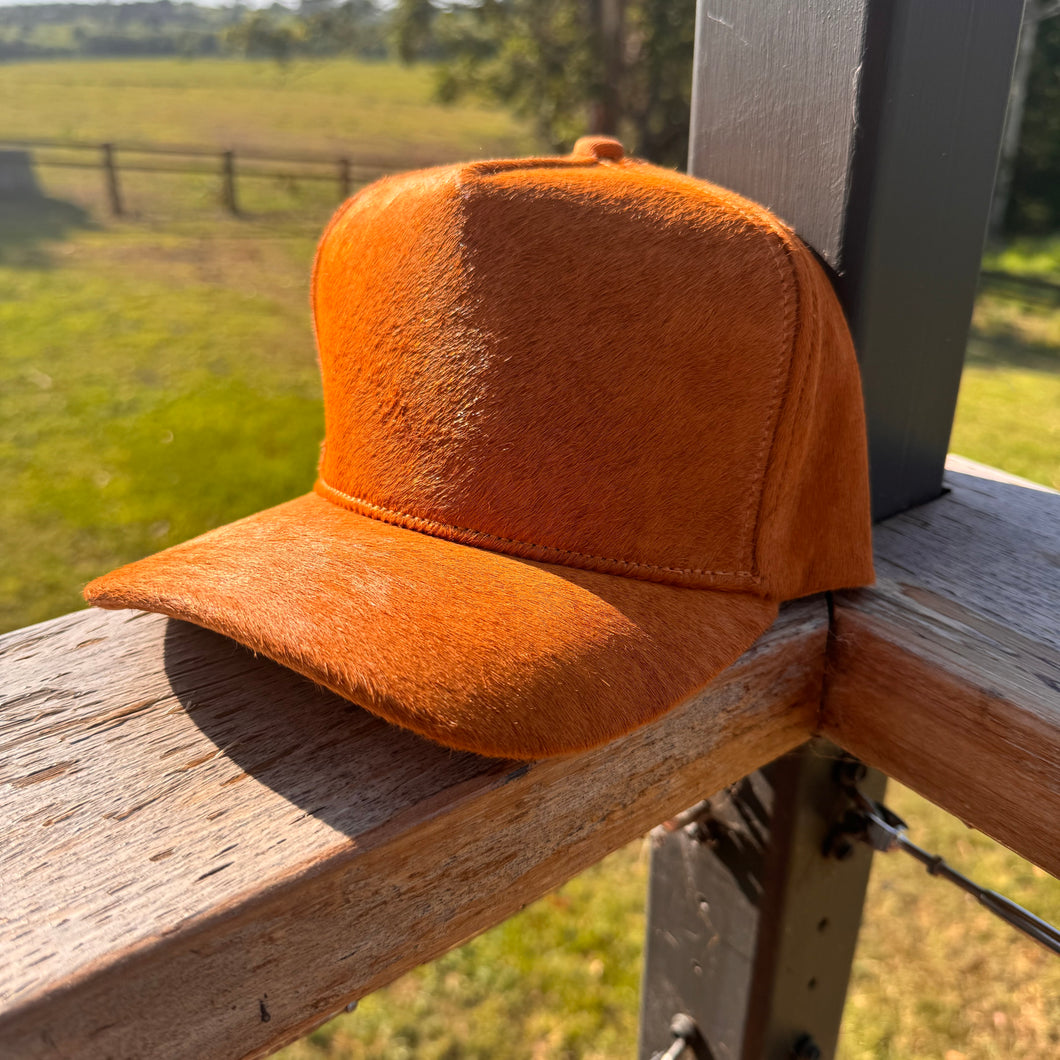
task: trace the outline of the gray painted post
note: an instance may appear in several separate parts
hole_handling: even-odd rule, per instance
[[[868,417],[875,517],[884,518],[939,494],[976,285],[1022,12],[1022,0],[810,0],[785,5],[747,4],[737,0],[700,0],[690,154],[691,172],[740,192],[775,209],[834,269],[861,361]]]
[[[690,171],[765,203],[783,217],[832,269],[860,357],[868,420],[874,515],[881,519],[939,495],[978,274],[1023,0],[806,0],[786,5],[699,0],[690,157]],[[645,1060],[670,1046],[669,1022],[679,1009],[694,1018],[701,1038],[683,1055],[751,1060],[828,1057],[834,1052],[870,861],[864,852],[840,866],[820,855],[819,840],[832,787],[812,750],[752,775],[713,806],[705,832],[654,832],[639,1055]],[[883,777],[870,773],[862,787],[882,792]],[[823,899],[837,912],[820,914]]]
[[[700,1040],[693,1048],[695,1059],[829,1057],[835,1050],[871,859],[869,847],[846,847],[840,859],[825,852],[830,831],[849,803],[835,776],[841,753],[821,739],[772,763],[689,813],[688,818],[652,832],[647,947],[641,1017],[641,1057],[645,1060],[669,1045],[667,1031],[674,1015],[681,1012],[694,1020]],[[881,799],[886,780],[874,772],[860,781],[862,791]]]

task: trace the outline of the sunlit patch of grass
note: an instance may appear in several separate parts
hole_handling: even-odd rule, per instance
[[[1060,373],[1060,290],[1053,301],[1033,301],[1015,291],[1003,292],[988,289],[981,294],[976,303],[967,357],[969,364],[1002,368],[1012,364]]]
[[[984,267],[1021,276],[1031,276],[1060,282],[1060,233],[1045,237],[1029,237],[1013,240],[1001,247],[990,248],[984,257]]]
[[[1044,372],[1025,369],[996,369],[972,365],[966,368],[962,378],[958,410],[950,445],[951,450],[982,462],[998,465],[1013,473],[1060,490],[1060,372]]]
[[[1030,301],[1013,294],[985,291],[977,301],[950,448],[962,454],[1056,488],[1060,488],[1060,305]]]
[[[0,367],[0,537],[5,542],[0,577],[0,626],[12,628],[81,606],[79,586],[103,570],[310,488],[322,422],[306,290],[312,239],[303,236],[296,251],[221,241],[153,240],[143,231],[123,240],[116,232],[85,231],[50,251],[56,260],[43,267],[0,266],[0,333],[5,337]],[[116,234],[125,252],[113,255]]]

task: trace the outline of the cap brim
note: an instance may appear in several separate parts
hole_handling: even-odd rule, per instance
[[[738,657],[776,618],[777,603],[751,595],[671,586],[525,560],[439,539],[347,511],[311,493],[114,571],[86,586],[85,598],[100,608],[132,608],[164,613],[220,632],[329,688],[383,718],[451,747],[494,756],[531,759],[575,752],[605,743],[655,718],[697,690]]]

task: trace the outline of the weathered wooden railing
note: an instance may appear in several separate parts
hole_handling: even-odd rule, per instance
[[[821,733],[1057,874],[1060,866],[1060,495],[1007,481],[969,464],[949,474],[947,496],[884,523],[877,531],[878,586],[834,599],[812,598],[787,605],[773,628],[712,686],[654,724],[594,753],[528,765],[451,753],[406,734],[217,635],[155,615],[83,611],[0,639],[0,795],[3,817],[0,1050],[4,1056],[223,1058],[262,1055],[327,1019],[350,1002],[499,921],[653,825]]]

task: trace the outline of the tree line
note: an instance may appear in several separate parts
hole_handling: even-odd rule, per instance
[[[303,0],[296,10],[276,2],[266,8],[254,8],[238,2],[220,8],[168,0],[142,2],[50,3],[0,7],[0,60],[75,57],[181,56],[189,58],[230,54],[287,62],[298,56],[330,56],[349,54],[369,58],[384,58],[388,55],[387,30],[390,17],[384,5],[373,0]]]
[[[586,131],[619,135],[634,153],[661,164],[682,167],[686,161],[696,0],[300,0],[298,5],[251,8],[241,3],[219,8],[169,0],[147,2],[82,4],[62,3],[0,7],[0,61],[81,56],[236,56],[286,62],[342,55],[432,64],[437,98],[445,102],[474,96],[503,106],[534,124],[542,141],[560,152]],[[1008,234],[1060,231],[1060,17],[1051,17],[1060,4],[1033,0],[1040,15],[1022,91],[1022,129],[1018,150],[1002,169],[1009,188],[1001,220]]]

